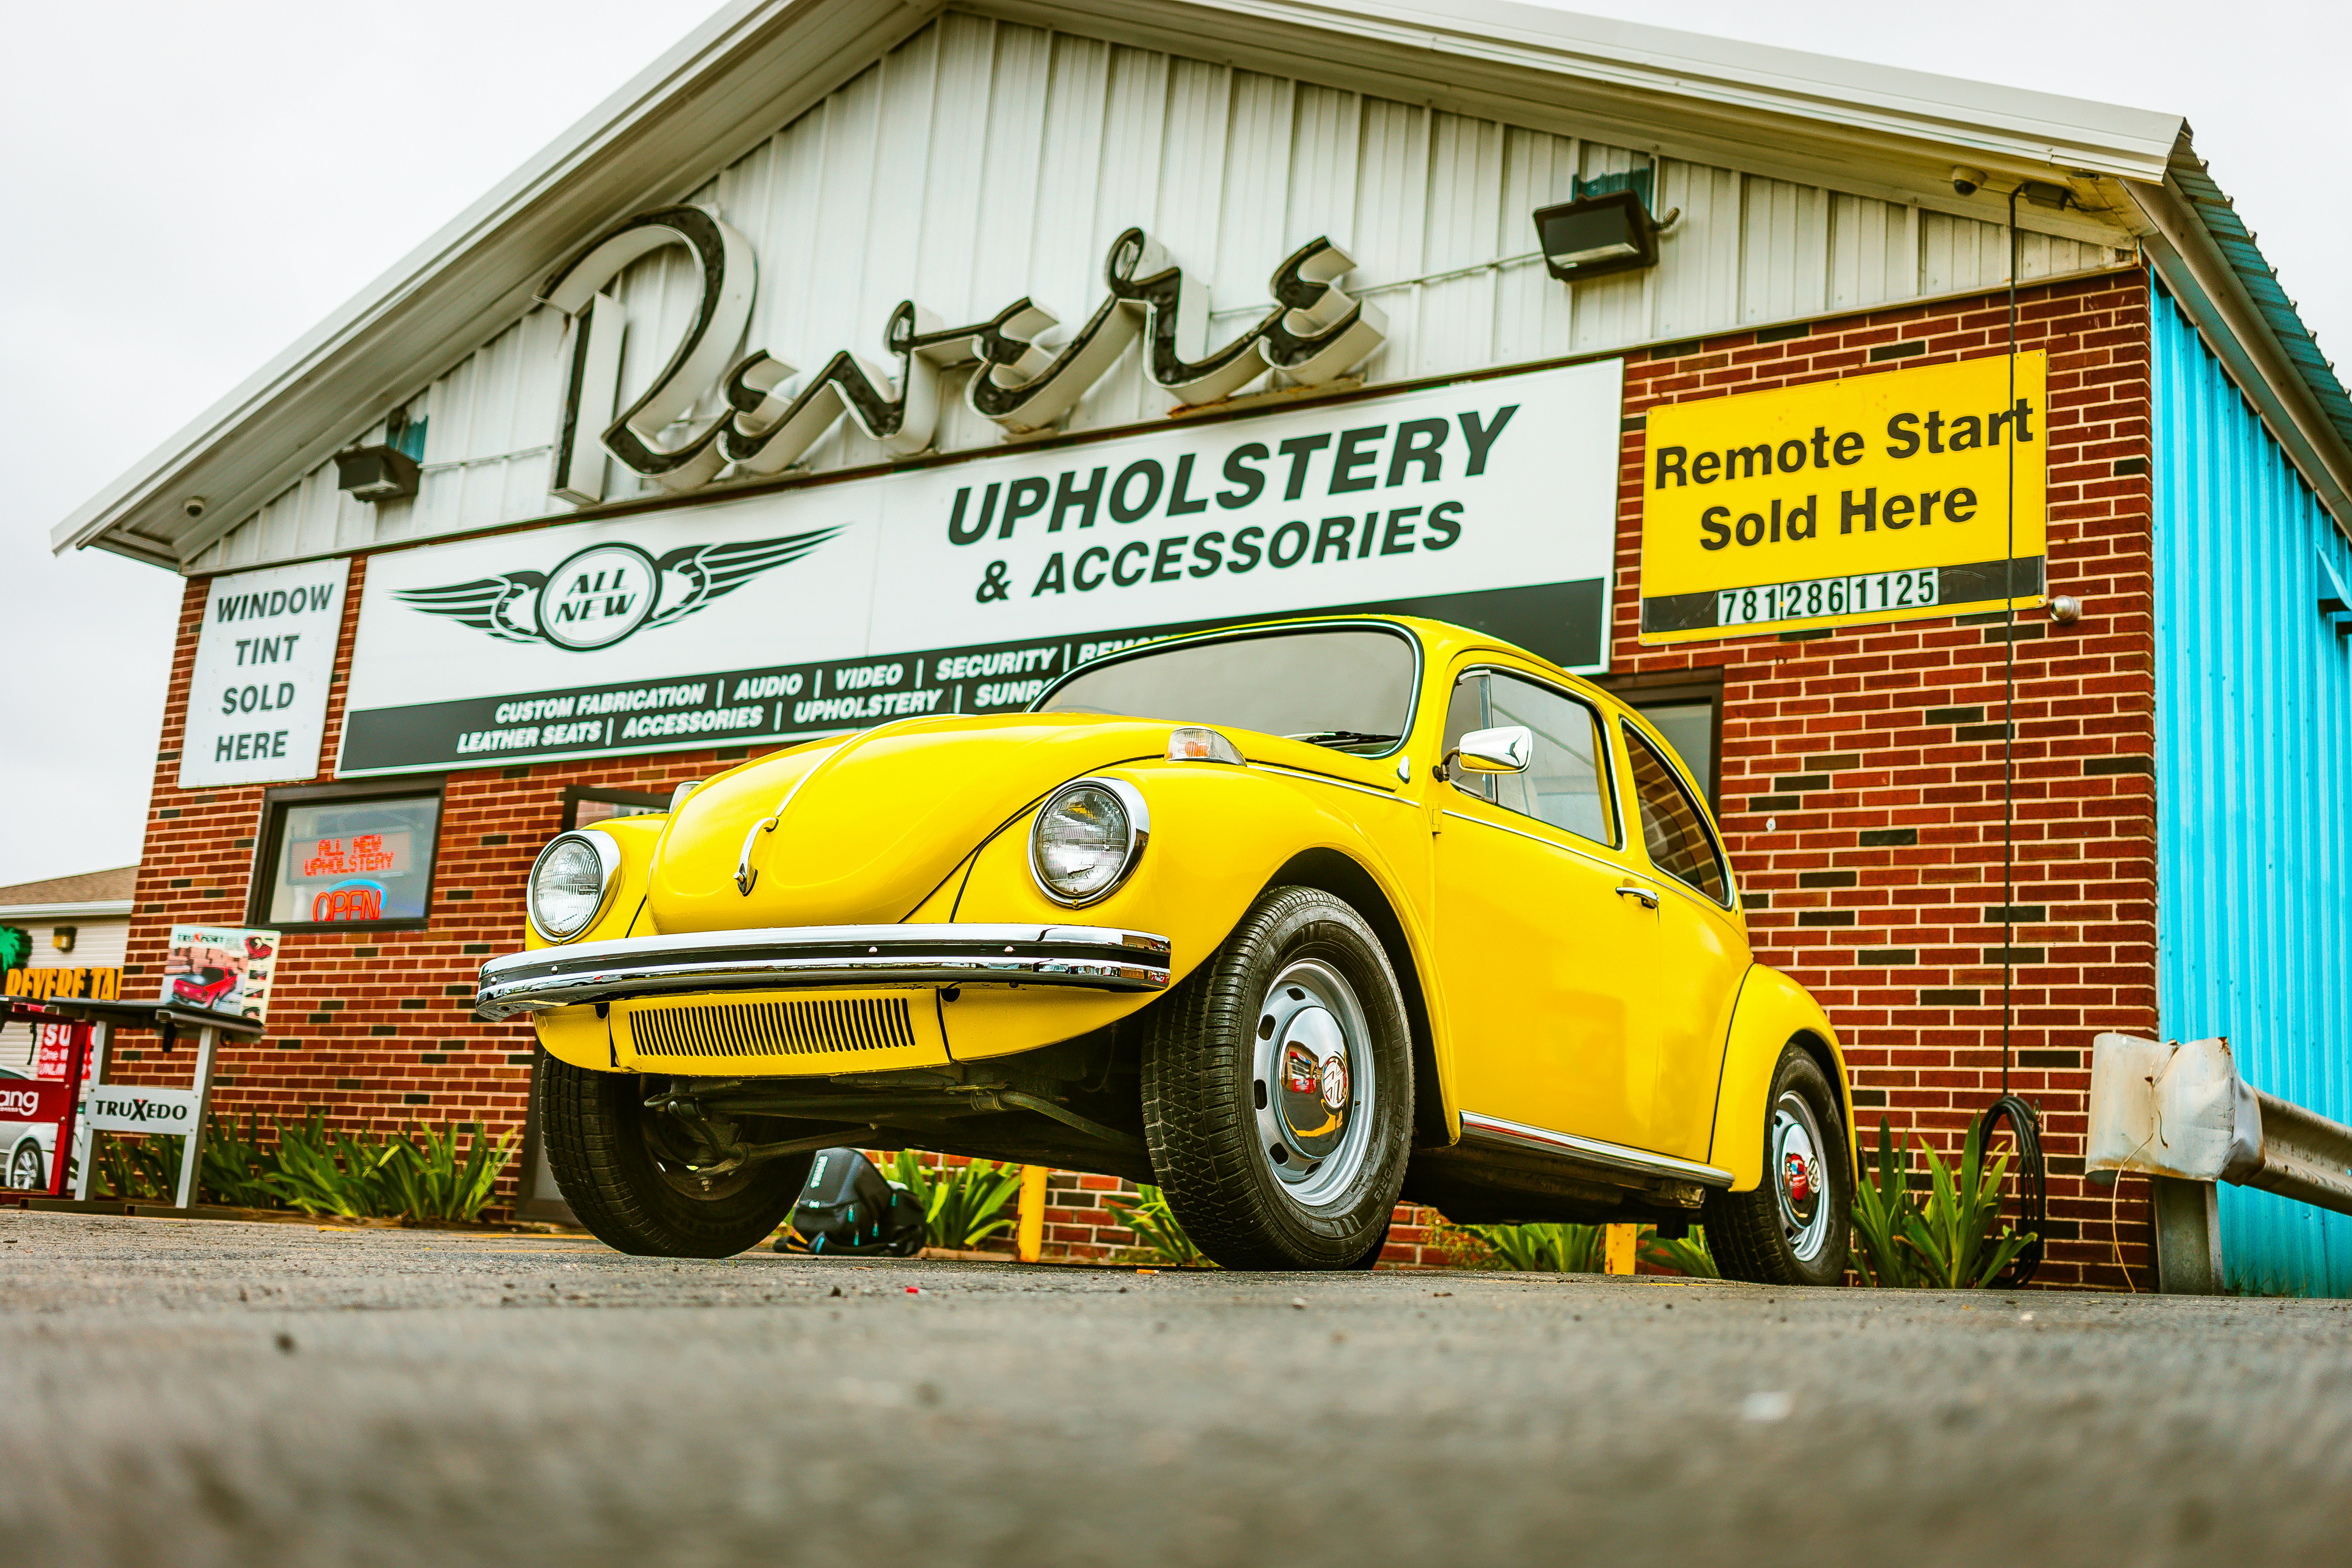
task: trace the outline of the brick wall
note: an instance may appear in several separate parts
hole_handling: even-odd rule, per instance
[[[2007,300],[1995,296],[1670,345],[1627,363],[1612,670],[1642,677],[1714,667],[1724,681],[1721,814],[1759,958],[1794,974],[1820,997],[1843,1035],[1868,1148],[1881,1116],[1954,1150],[1969,1118],[2000,1094],[2005,629],[1999,616],[1973,616],[1654,648],[1637,642],[1645,412],[1660,405],[2006,353]],[[2131,1180],[2114,1196],[2082,1182],[2089,1038],[2102,1029],[2156,1030],[2150,421],[2146,280],[2137,271],[2020,291],[2018,347],[2048,352],[2048,591],[2083,599],[2084,616],[2070,627],[2033,611],[2017,618],[2013,1089],[2044,1111],[2053,1221],[2042,1282],[2124,1287],[2117,1251],[2144,1289],[2153,1275],[2144,1184]]]
[[[1792,973],[1821,995],[1844,1037],[1869,1140],[1881,1113],[1948,1146],[2000,1085],[2002,626],[1978,616],[1645,649],[1637,641],[1643,414],[1660,404],[2005,352],[2006,300],[1994,296],[1675,344],[1628,361],[1612,669],[1637,679],[1719,668],[1726,701],[1721,758],[1723,819],[1760,957]],[[2101,1028],[2155,1029],[2152,685],[2146,282],[2136,271],[2021,292],[2020,346],[2049,351],[2049,584],[2086,604],[2075,626],[2022,615],[2017,635],[2018,904],[2014,1088],[2045,1110],[2054,1222],[2045,1282],[2121,1286],[2117,1252],[2145,1286],[2151,1262],[2144,1190],[2133,1181],[2116,1206],[2080,1179],[2088,1037]],[[521,943],[520,885],[538,846],[558,829],[567,784],[666,791],[743,753],[704,751],[450,773],[428,931],[289,935],[268,1037],[224,1050],[216,1081],[223,1110],[292,1116],[320,1106],[339,1124],[383,1131],[456,1120],[520,1127],[529,1082],[530,1028],[468,1021],[475,966]],[[191,581],[184,596],[125,973],[126,994],[152,994],[170,923],[242,922],[262,788],[182,792],[174,784],[205,584]],[[1129,1239],[1102,1205],[1117,1182],[1058,1173],[1051,1187],[1048,1254],[1105,1258]],[[1387,1260],[1439,1262],[1428,1211],[1401,1209]],[[326,732],[336,734],[365,562],[355,562]],[[162,1064],[149,1043],[121,1052],[117,1077],[159,1082],[185,1073],[186,1057]]]

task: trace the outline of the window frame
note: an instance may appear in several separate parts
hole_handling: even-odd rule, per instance
[[[1648,705],[1706,703],[1710,707],[1712,730],[1708,776],[1700,782],[1710,815],[1721,813],[1723,729],[1726,711],[1725,685],[1720,666],[1706,668],[1595,677],[1593,680],[1622,706],[1641,715]],[[1676,757],[1687,766],[1687,759]]]
[[[562,796],[562,832],[574,831],[580,827],[579,807],[588,802],[653,808],[645,814],[667,813],[675,794],[613,787],[572,784],[565,786]]]
[[[1629,831],[1615,768],[1614,748],[1609,742],[1607,717],[1599,702],[1540,676],[1504,663],[1475,663],[1458,669],[1447,688],[1440,716],[1440,749],[1445,748],[1444,728],[1455,692],[1463,681],[1474,676],[1506,675],[1550,692],[1586,710],[1594,723],[1602,803],[1610,819],[1613,839],[1594,839],[1507,805],[1486,795],[1464,787],[1463,779],[1486,777],[1451,770],[1446,783],[1450,787],[1496,810],[1536,824],[1587,845],[1622,855],[1628,851]],[[1482,719],[1492,720],[1491,691],[1482,693]]]
[[[439,845],[446,821],[446,775],[407,775],[393,779],[275,787],[264,792],[246,904],[246,925],[292,933],[346,931],[420,931],[429,929],[439,870]],[[284,847],[286,825],[292,807],[310,805],[423,798],[430,795],[436,805],[431,860],[427,869],[423,915],[372,921],[269,921],[267,904],[274,879],[272,872]]]
[[[1632,747],[1636,741],[1651,749],[1666,770],[1669,780],[1693,811],[1706,842],[1713,851],[1723,878],[1727,897],[1719,898],[1661,865],[1650,854],[1646,826],[1643,837],[1643,858],[1654,873],[1728,912],[1740,910],[1738,884],[1721,834],[1709,808],[1693,796],[1682,761],[1662,736],[1645,732],[1637,713],[1620,714],[1620,728],[1626,751],[1628,801],[1635,814],[1642,810],[1639,782],[1633,766]]]

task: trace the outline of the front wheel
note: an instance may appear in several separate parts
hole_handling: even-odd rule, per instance
[[[1709,1192],[1703,1219],[1708,1247],[1723,1277],[1774,1285],[1836,1286],[1847,1263],[1853,1181],[1839,1096],[1813,1056],[1793,1043],[1784,1047],[1772,1077],[1763,1120],[1765,1174],[1757,1188],[1744,1193]]]
[[[690,1172],[656,1111],[646,1109],[647,1082],[640,1077],[581,1068],[542,1053],[538,1070],[539,1121],[552,1172],[564,1199],[587,1229],[615,1250],[639,1255],[715,1258],[733,1256],[759,1244],[777,1227],[793,1207],[808,1173],[813,1153],[774,1160],[708,1179]]]
[[[1375,933],[1352,906],[1320,889],[1286,887],[1265,895],[1213,957],[1155,1008],[1142,1063],[1144,1123],[1154,1176],[1188,1236],[1216,1263],[1234,1268],[1344,1269],[1375,1260],[1404,1176],[1414,1097],[1409,1031],[1398,983]]]
[[[36,1140],[28,1137],[16,1147],[10,1159],[6,1186],[20,1190],[40,1190],[47,1187],[47,1166],[44,1152]]]

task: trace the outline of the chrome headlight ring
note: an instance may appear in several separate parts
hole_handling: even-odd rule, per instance
[[[1125,781],[1091,775],[1070,782],[1055,790],[1036,810],[1029,833],[1028,858],[1034,883],[1047,899],[1066,909],[1088,907],[1112,896],[1130,879],[1142,856],[1150,836],[1150,814],[1140,792]],[[1057,889],[1041,859],[1041,835],[1058,809],[1086,791],[1110,795],[1126,821],[1123,857],[1115,873],[1100,886],[1075,894]]]
[[[540,852],[526,880],[525,898],[526,914],[532,930],[546,942],[558,944],[575,940],[596,925],[608,910],[624,860],[619,845],[610,835],[593,828],[569,830],[551,838]],[[567,843],[585,844],[597,858],[600,885],[593,910],[575,927],[565,932],[551,931],[540,921],[537,892],[540,877],[551,854]]]

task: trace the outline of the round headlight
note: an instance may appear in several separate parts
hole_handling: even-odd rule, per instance
[[[606,835],[577,831],[558,837],[541,852],[529,879],[527,906],[531,922],[542,937],[560,942],[577,936],[593,923],[604,906],[620,859],[618,848]]]
[[[1118,780],[1085,779],[1062,787],[1039,809],[1031,832],[1031,855],[1034,871],[1040,887],[1055,900],[1073,907],[1094,902],[1115,891],[1131,872],[1149,837],[1149,817],[1138,791]]]

